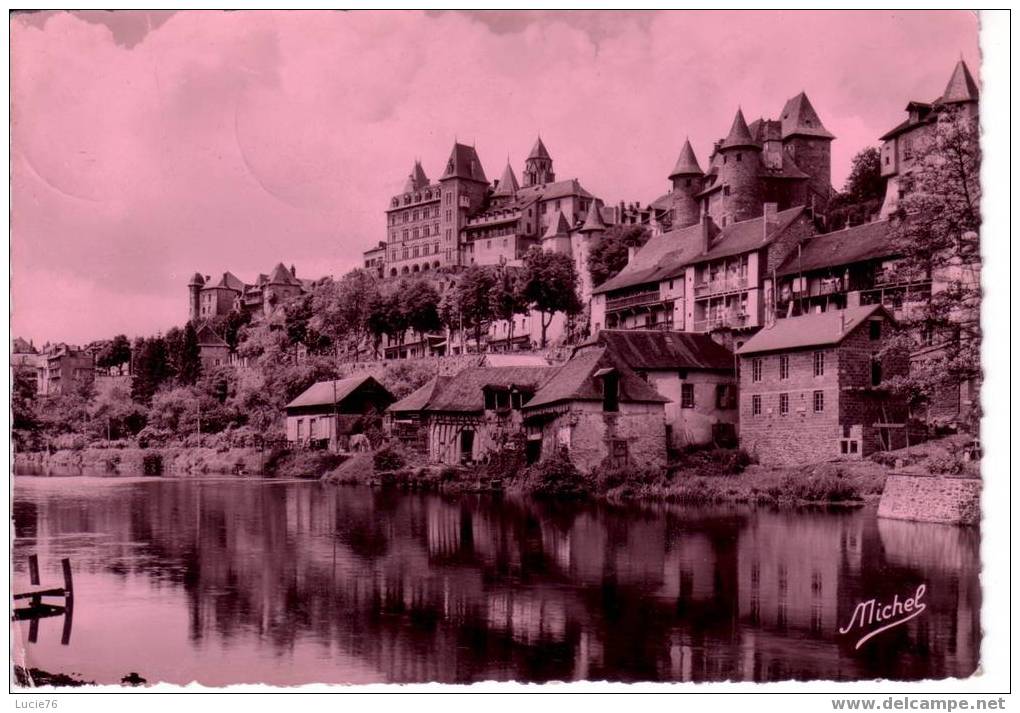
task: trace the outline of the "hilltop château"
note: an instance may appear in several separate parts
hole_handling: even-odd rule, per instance
[[[254,283],[248,285],[227,270],[214,284],[210,277],[196,272],[188,283],[189,320],[205,319],[226,315],[233,311],[270,313],[280,302],[308,291],[313,281],[298,278],[294,267],[287,268],[279,262],[269,275],[259,274]]]

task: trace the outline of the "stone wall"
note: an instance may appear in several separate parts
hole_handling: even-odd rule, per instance
[[[232,448],[228,449],[169,447],[165,448],[88,448],[80,450],[59,450],[52,452],[29,452],[15,453],[15,474],[50,476],[140,476],[145,475],[145,457],[158,456],[163,476],[190,476],[208,474],[236,474],[240,472],[250,475],[260,475],[263,461],[269,454],[253,448]]]
[[[980,505],[981,483],[980,479],[931,476],[888,475],[879,506],[878,516],[884,518],[948,524],[977,525],[980,521]]]
[[[665,421],[662,404],[620,404],[620,412],[608,413],[603,411],[600,402],[572,402],[569,410],[543,426],[542,458],[550,457],[560,445],[568,447],[571,460],[580,471],[589,472],[607,460],[614,440],[625,442],[627,461],[635,467],[660,467],[666,464]]]

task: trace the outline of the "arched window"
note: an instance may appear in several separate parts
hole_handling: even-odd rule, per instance
[[[390,272],[390,276],[392,277],[396,277],[398,273],[396,268],[391,268]]]
[[[417,264],[413,266],[412,271],[414,273],[418,273],[419,271],[419,264],[418,266]]]
[[[403,266],[400,273],[405,275],[409,273],[409,269],[407,265]]]
[[[433,267],[437,269],[440,267],[440,262],[437,260],[433,262]]]
[[[430,265],[428,263],[424,263],[422,266],[422,271],[427,271],[430,269]]]

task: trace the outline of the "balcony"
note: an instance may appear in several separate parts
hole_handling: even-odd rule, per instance
[[[658,287],[653,290],[648,290],[640,293],[609,299],[606,302],[606,311],[609,312],[654,304],[658,303],[662,301]]]
[[[700,297],[728,292],[743,290],[747,289],[749,281],[746,275],[731,277],[698,283],[695,284],[694,289],[695,297]]]
[[[745,314],[725,314],[706,319],[694,321],[694,332],[705,332],[722,328],[739,328],[747,326],[749,322],[749,315]]]

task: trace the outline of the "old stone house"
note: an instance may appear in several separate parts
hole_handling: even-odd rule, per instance
[[[203,324],[197,333],[200,360],[203,369],[206,370],[230,363],[231,351],[227,342],[213,329],[207,324]]]
[[[706,444],[735,445],[738,418],[737,403],[736,358],[730,350],[714,341],[709,335],[657,330],[603,330],[591,340],[575,349],[575,355],[594,349],[606,348],[616,361],[624,363],[668,401],[664,404],[667,444],[674,448]]]
[[[367,422],[380,417],[388,406],[395,400],[391,393],[371,376],[358,376],[339,380],[318,382],[308,388],[285,406],[287,439],[290,443],[336,449],[345,447],[348,437],[364,428]]]
[[[876,451],[906,446],[907,407],[905,401],[891,393],[885,385],[887,378],[907,373],[908,356],[886,349],[896,322],[881,304],[805,315],[780,320],[762,330],[737,350],[740,362],[740,445],[765,464],[795,464],[864,457]]]
[[[522,406],[559,371],[555,366],[506,366],[502,367],[470,367],[451,377],[438,376],[387,410],[387,424],[392,433],[408,443],[418,445],[432,463],[459,464],[481,462],[494,451],[513,444],[516,436],[522,433]]]
[[[528,460],[532,462],[549,457],[562,447],[566,448],[573,463],[583,472],[603,465],[618,468],[665,465],[666,459],[666,425],[664,405],[669,401],[605,347],[594,347],[575,354],[523,407]]]

